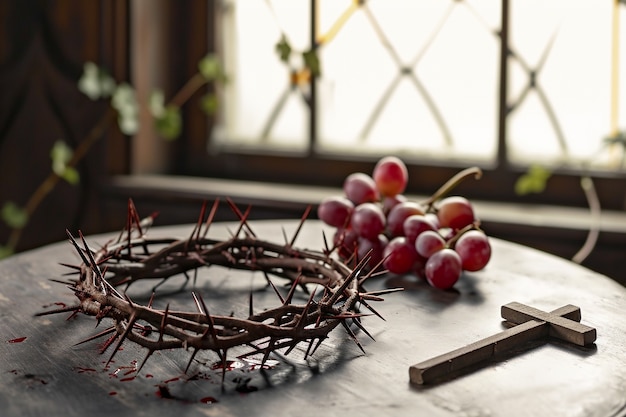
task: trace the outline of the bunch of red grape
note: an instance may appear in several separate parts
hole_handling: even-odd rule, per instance
[[[388,271],[397,274],[413,273],[426,279],[431,286],[442,289],[451,288],[459,279],[463,270],[477,271],[485,267],[491,257],[491,249],[487,236],[480,228],[471,203],[466,198],[459,196],[442,197],[445,191],[437,193],[425,203],[410,202],[403,194],[408,182],[408,172],[404,163],[397,157],[387,156],[378,161],[371,176],[364,173],[353,173],[346,178],[343,185],[344,196],[326,197],[318,206],[318,217],[325,223],[336,228],[334,242],[340,256],[346,260],[356,255],[357,261],[369,255],[369,268],[382,267]]]

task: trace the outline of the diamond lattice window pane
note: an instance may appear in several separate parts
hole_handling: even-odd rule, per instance
[[[223,15],[224,59],[229,81],[225,87],[224,123],[217,138],[230,145],[249,145],[257,147],[304,150],[308,145],[308,107],[299,88],[291,88],[290,68],[279,58],[275,47],[284,33],[294,51],[302,51],[308,49],[310,33],[310,6],[308,2],[287,0],[257,1],[227,1]]]
[[[612,2],[588,0],[527,0],[511,2],[511,42],[509,102],[514,106],[509,118],[508,135],[510,158],[518,163],[588,160],[592,158],[594,163],[607,163],[610,152],[597,153],[601,146],[603,138],[610,134],[611,92]],[[621,40],[626,39],[626,31],[622,30]],[[535,76],[535,84],[530,84],[531,76]],[[623,112],[620,120],[626,120]]]
[[[493,161],[497,152],[500,67],[500,23],[503,3],[491,0],[315,0],[316,28],[311,28],[311,0],[228,0],[223,3],[223,52],[230,81],[226,87],[222,129],[215,129],[217,142],[281,150],[315,151],[319,152],[397,154],[407,157],[470,161]],[[577,163],[593,154],[603,144],[603,139],[626,126],[626,80],[611,82],[611,49],[615,44],[611,38],[613,3],[594,0],[509,1],[510,45],[506,129],[507,157],[517,163],[565,161]],[[321,76],[316,79],[316,94],[312,96],[301,54],[311,48],[311,36],[317,40],[317,54],[321,63]],[[275,48],[283,35],[293,50],[288,63],[281,62]],[[606,164],[622,154],[612,149],[593,157],[595,163]],[[619,57],[626,58],[626,24],[622,24],[617,39],[621,39]],[[626,22],[626,6],[619,6],[620,22]],[[312,119],[317,123],[316,130],[310,127]]]
[[[499,16],[499,7],[491,7],[484,17],[485,2],[382,1],[371,0],[353,13],[332,41],[319,52],[325,68],[319,90],[320,137],[319,148],[323,150],[359,152],[394,153],[462,159],[490,159],[495,155],[497,130],[498,42],[493,21]],[[334,1],[320,1],[320,25],[323,29],[331,26],[340,14]],[[334,5],[326,10],[327,3]]]

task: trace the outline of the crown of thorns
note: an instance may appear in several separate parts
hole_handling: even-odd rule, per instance
[[[286,356],[299,344],[306,346],[305,358],[313,354],[330,332],[341,324],[362,351],[362,347],[351,327],[352,323],[371,338],[361,321],[362,316],[372,314],[383,317],[370,305],[370,301],[382,301],[381,295],[401,289],[389,289],[367,292],[362,284],[374,274],[365,270],[368,259],[341,261],[335,255],[335,247],[329,248],[324,236],[325,248],[320,251],[298,249],[293,245],[311,208],[306,210],[292,239],[278,244],[259,239],[247,222],[250,206],[243,214],[229,198],[228,203],[239,219],[237,230],[226,240],[217,240],[206,237],[220,203],[217,199],[207,215],[207,203],[203,204],[197,223],[187,239],[162,238],[150,239],[145,232],[152,223],[154,216],[141,220],[133,203],[129,200],[127,224],[118,237],[108,242],[97,250],[91,250],[81,232],[77,240],[68,230],[69,240],[83,261],[78,265],[63,264],[79,276],[69,281],[54,280],[68,286],[79,300],[76,305],[39,313],[43,315],[67,312],[74,314],[83,313],[96,318],[99,324],[105,318],[112,319],[112,326],[78,343],[83,343],[107,336],[102,352],[114,345],[107,366],[126,340],[147,348],[147,354],[139,367],[138,372],[154,352],[165,349],[180,349],[191,350],[187,371],[197,353],[203,350],[215,352],[225,366],[228,350],[235,347],[247,348],[238,358],[261,354],[263,365],[272,352],[281,350]],[[199,269],[215,265],[261,272],[279,300],[278,306],[254,313],[250,294],[248,318],[212,314],[200,293],[191,292],[196,311],[172,311],[168,305],[162,310],[152,307],[155,290],[146,306],[133,301],[126,293],[128,286],[140,280],[160,279],[154,290],[169,278],[181,274],[189,281],[191,273],[195,275]],[[288,280],[290,290],[283,296],[272,281],[273,277]],[[298,289],[309,293],[306,304],[294,304],[293,297]],[[369,310],[367,314],[359,312],[361,306]]]

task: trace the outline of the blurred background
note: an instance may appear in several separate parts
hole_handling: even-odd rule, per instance
[[[485,172],[481,181],[466,181],[454,191],[472,200],[488,234],[569,258],[576,257],[587,242],[594,250],[576,260],[626,285],[623,260],[626,253],[626,174],[624,164],[626,131],[626,4],[619,0],[366,0],[3,0],[0,5],[0,245],[2,256],[65,239],[65,228],[90,234],[118,230],[125,225],[127,200],[132,198],[141,216],[159,211],[158,224],[193,223],[203,200],[230,197],[242,207],[252,203],[251,218],[299,218],[306,206],[340,191],[344,177],[353,172],[370,172],[381,155],[397,155],[409,166],[408,195],[415,200],[429,195],[460,169],[477,165]],[[225,207],[218,215],[219,220],[236,219]]]

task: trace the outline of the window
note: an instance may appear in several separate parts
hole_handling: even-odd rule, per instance
[[[623,182],[623,146],[602,146],[606,137],[615,136],[626,124],[626,81],[620,82],[619,61],[626,53],[626,26],[618,23],[626,18],[626,7],[617,1],[571,0],[529,1],[344,0],[222,0],[217,12],[219,46],[231,82],[224,88],[224,104],[219,122],[213,127],[205,166],[191,165],[189,172],[218,176],[338,186],[348,172],[368,169],[379,156],[392,153],[401,156],[420,179],[411,192],[429,191],[461,166],[480,165],[491,175],[471,192],[484,198],[582,205],[587,204],[578,186],[578,174],[592,162],[600,194],[605,193],[604,206],[623,209],[625,194],[609,192]],[[550,165],[556,174],[549,194],[521,199],[513,191],[516,178],[533,162]],[[311,75],[318,59],[320,73]]]

